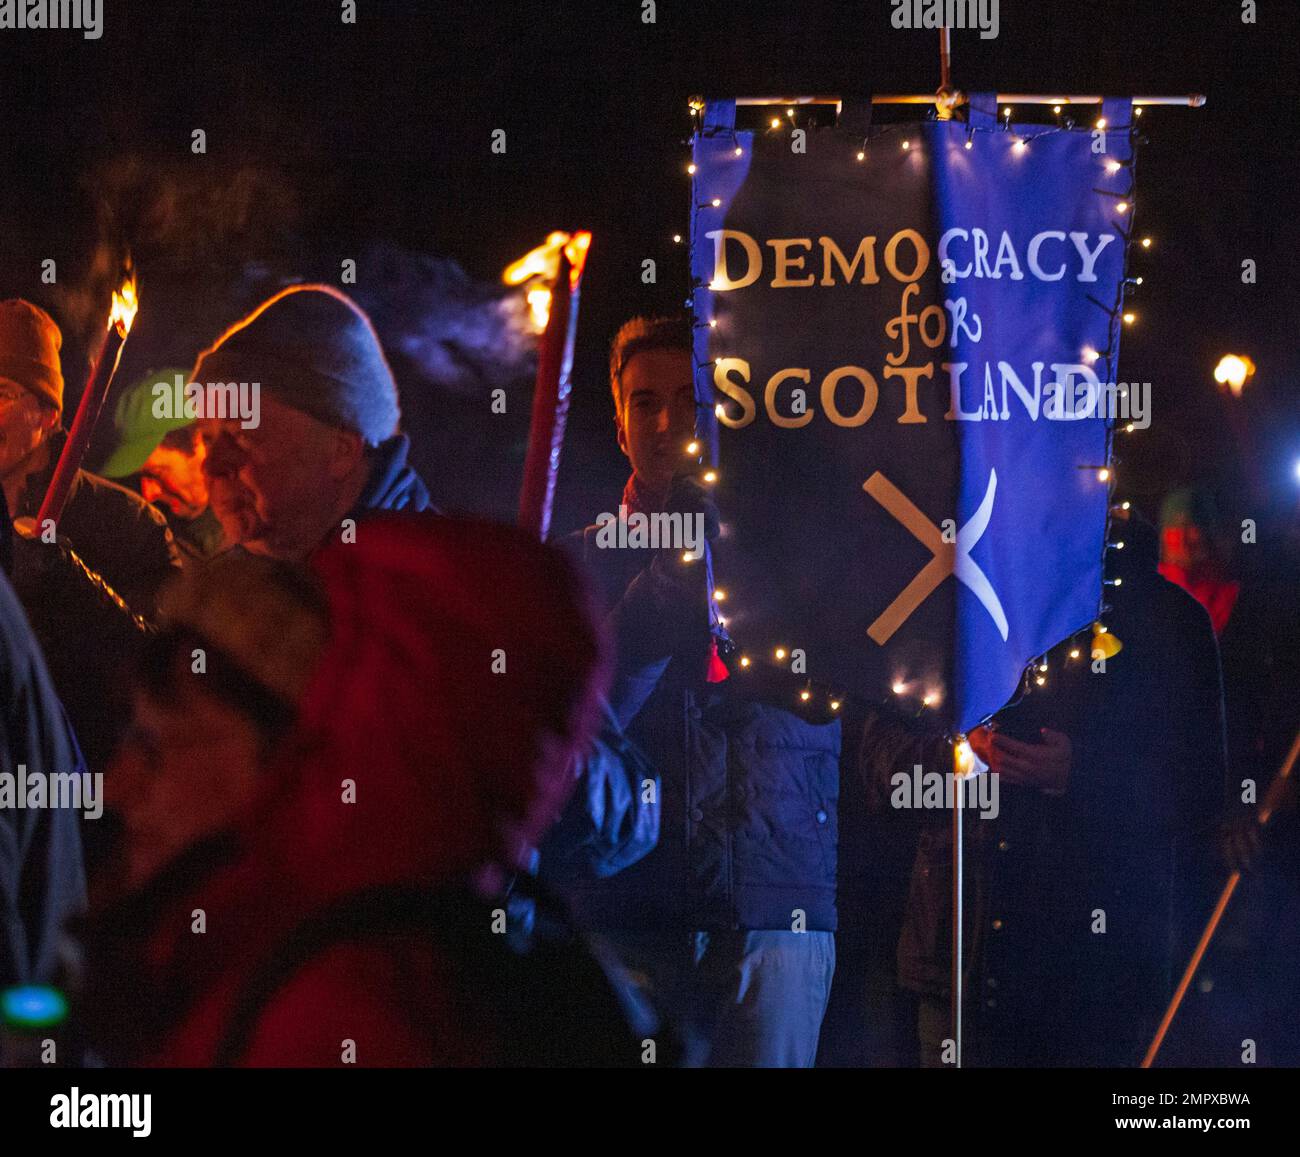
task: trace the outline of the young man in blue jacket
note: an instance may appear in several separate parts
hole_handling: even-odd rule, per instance
[[[608,606],[618,657],[611,704],[620,725],[661,777],[660,832],[656,850],[611,878],[572,892],[579,918],[614,942],[669,1014],[676,1016],[695,1062],[718,1066],[812,1066],[834,970],[836,834],[840,721],[816,722],[777,704],[795,700],[794,688],[768,702],[730,679],[710,623],[702,566],[683,561],[683,543],[652,549],[630,546],[594,525],[582,533],[578,548]],[[707,515],[701,490],[680,476],[696,417],[689,327],[681,320],[634,318],[621,329],[611,350],[611,377],[619,443],[633,470],[620,504],[633,513]]]

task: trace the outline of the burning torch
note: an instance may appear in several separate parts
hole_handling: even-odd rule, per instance
[[[527,286],[527,299],[533,323],[541,332],[535,388],[517,524],[545,541],[548,532],[570,397],[572,360],[576,335],[580,283],[592,234],[552,232],[546,242],[506,268],[502,278],[508,285]]]
[[[56,525],[66,506],[74,479],[88,449],[93,431],[109,391],[121,357],[121,353],[138,309],[138,303],[134,273],[129,273],[121,288],[114,292],[108,325],[78,405],[72,426],[37,517],[37,527],[43,527],[49,518]]]

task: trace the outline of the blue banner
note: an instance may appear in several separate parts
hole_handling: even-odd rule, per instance
[[[729,630],[744,653],[807,674],[806,697],[892,699],[964,732],[1013,698],[1027,664],[1098,617],[1110,484],[1106,471],[1116,395],[1115,372],[1133,191],[1129,103],[1113,101],[1100,128],[997,124],[976,105],[970,123],[932,122],[865,131],[844,120],[836,128],[736,131],[734,103],[709,102],[695,141],[691,248],[698,399],[717,472],[716,495],[724,527],[712,560]]]

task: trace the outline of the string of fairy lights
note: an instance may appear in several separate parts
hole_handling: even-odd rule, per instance
[[[1118,230],[1124,242],[1124,268],[1109,316],[1107,348],[1101,351],[1086,346],[1080,353],[1086,365],[1104,364],[1103,384],[1115,383],[1120,331],[1138,323],[1138,314],[1127,305],[1130,295],[1144,284],[1144,276],[1130,276],[1132,259],[1153,249],[1153,237],[1134,234],[1137,144],[1144,140],[1137,132],[1142,106],[1133,106],[1130,126],[1111,126],[1103,115],[1088,126],[1079,126],[1061,103],[1051,106],[1058,123],[1030,131],[1012,126],[1013,107],[1004,105],[1000,122],[990,125],[967,123],[964,150],[974,150],[978,135],[1012,136],[1011,148],[1017,155],[1031,153],[1034,140],[1062,132],[1108,130],[1128,133],[1128,159],[1105,161],[1103,169],[1110,178],[1128,170],[1127,188],[1118,192],[1098,188],[1097,192],[1115,198]],[[1105,587],[1121,587],[1123,577],[1105,578],[1109,553],[1125,549],[1125,541],[1112,538],[1118,512],[1129,512],[1130,502],[1113,503],[1117,466],[1123,461],[1114,452],[1115,423],[1112,416],[1106,419],[1105,462],[1080,465],[1107,488],[1107,512],[1102,551],[1103,588],[1095,618],[1067,635],[1064,641],[1025,665],[1019,693],[1010,706],[1034,688],[1046,687],[1054,665],[1078,664],[1084,657],[1083,640],[1090,635],[1089,659],[1109,660],[1120,652],[1123,644],[1103,621],[1112,608],[1105,600]],[[722,628],[730,650],[728,670],[746,672],[761,664],[785,671],[794,648],[782,643],[752,654],[734,646],[725,633],[728,621],[720,606],[730,598],[723,587],[710,591],[710,615]],[[860,698],[808,677],[797,692],[797,705],[806,710],[821,709],[835,716],[848,701]],[[926,682],[899,676],[889,686],[898,708],[911,699],[918,717],[941,701],[943,691]],[[898,147],[905,151],[920,147],[909,124],[875,126],[874,134],[863,139],[853,159],[864,164],[873,149],[885,147],[890,137],[901,136]],[[787,105],[784,118],[774,114],[765,121],[770,135],[799,127],[796,107]],[[707,285],[692,275],[692,292],[686,303],[692,313],[694,329],[717,329],[717,317],[699,318],[694,291]],[[692,124],[691,146],[707,134],[701,119],[706,104],[695,97],[689,102]],[[691,237],[696,236],[697,215],[703,210],[721,208],[722,199],[715,197],[703,202],[692,196]],[[730,135],[736,158],[744,155],[744,146],[733,124],[728,130],[708,125],[708,136]],[[699,434],[683,448],[686,454],[700,462],[704,449]],[[716,465],[709,464],[698,476],[710,488],[720,480]],[[699,170],[693,159],[683,167],[693,182]],[[714,364],[694,359],[697,378]],[[713,406],[714,417],[722,417],[726,409],[720,401]],[[1127,399],[1128,385],[1116,386],[1117,397]],[[1139,428],[1132,421],[1121,427],[1129,436]],[[682,245],[684,235],[675,231],[671,242]],[[688,552],[682,561],[695,561]]]

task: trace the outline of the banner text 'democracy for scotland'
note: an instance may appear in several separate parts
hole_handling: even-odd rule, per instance
[[[695,291],[697,391],[705,417],[715,421],[720,471],[718,500],[730,532],[717,548],[718,581],[732,593],[731,626],[741,646],[802,648],[811,679],[873,698],[914,698],[948,726],[966,729],[1012,697],[1025,664],[1092,620],[1099,606],[1107,491],[1095,468],[1106,461],[1108,384],[1113,381],[1131,178],[1128,132],[1070,132],[1035,126],[977,132],[953,122],[892,129],[865,142],[837,129],[810,131],[796,144],[791,132],[747,133],[716,125],[696,137],[692,263]]]

